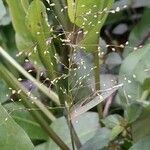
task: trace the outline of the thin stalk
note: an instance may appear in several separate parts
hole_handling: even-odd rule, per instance
[[[97,48],[97,51],[93,53],[94,60],[93,64],[94,62],[94,67],[95,67],[94,71],[95,85],[95,90],[97,91],[98,90],[99,92],[100,88],[100,68],[99,70],[100,66],[99,52]],[[103,118],[103,108],[102,103],[101,103],[97,105],[97,109],[99,114],[100,119]]]
[[[71,121],[69,111],[67,109],[67,117],[66,115],[67,119],[66,117],[67,120],[70,133],[72,146],[72,149],[75,150],[74,136],[71,124]]]
[[[78,136],[72,123],[71,116],[69,122],[70,120],[70,128],[71,126],[73,136],[77,149],[79,149],[83,146],[82,145]]]
[[[0,73],[1,77],[5,80],[5,83],[6,81],[8,85],[9,83],[13,89],[17,91],[20,90],[22,91],[19,94],[22,100],[23,100],[23,105],[24,103],[25,107],[33,109],[34,108],[36,108],[36,106],[36,104],[39,108],[39,104],[37,105],[36,101],[37,101],[39,100],[34,101],[33,102],[33,98],[29,97],[29,95],[27,93],[26,89],[24,89],[15,77],[1,64],[0,66],[1,70],[0,68]],[[63,150],[69,150],[68,146],[64,143],[61,139],[53,130],[42,116],[40,112],[36,111],[37,110],[35,109],[35,111],[32,111],[30,112],[32,115],[37,121],[41,126],[43,129],[54,142]],[[43,107],[41,110],[41,106],[40,109],[43,113]],[[46,109],[45,107],[44,109]]]
[[[78,145],[81,145],[80,141],[72,124],[69,115],[70,117],[70,111],[69,111],[71,106],[73,102],[71,97],[72,97],[70,92],[69,90],[69,86],[68,82],[69,82],[68,78],[65,79],[60,81],[59,84],[62,89],[66,91],[65,95],[60,89],[59,91],[59,95],[61,98],[61,105],[62,103],[65,107],[66,106],[67,114],[65,116],[68,123],[68,126],[70,130],[70,133],[72,145],[73,150],[75,149],[75,144],[76,144],[78,149],[79,146]],[[65,6],[67,6],[67,0],[50,0],[55,4],[54,8],[54,12],[55,14],[58,18],[59,23],[61,24],[63,28],[64,36],[63,38],[66,39],[68,38],[68,33],[65,32],[67,31],[71,31],[72,29],[72,24],[69,19],[67,9],[64,9],[64,5]],[[70,68],[69,59],[69,53],[71,56],[72,52],[72,48],[71,47],[66,45],[67,46],[63,46],[61,50],[62,54],[62,62],[67,68],[64,67],[64,70],[63,70],[65,74],[70,74],[68,67],[69,68]],[[63,12],[61,12],[59,11],[63,9]],[[66,104],[66,102],[67,103],[67,107]],[[75,137],[75,142],[74,140]]]
[[[41,93],[42,92],[46,95],[53,101],[58,105],[60,105],[59,98],[57,94],[51,90],[47,88],[47,87],[40,83],[26,71],[23,67],[12,58],[5,50],[0,47],[0,54],[12,65],[21,73],[28,79],[32,82],[33,82],[33,84],[39,88],[40,91],[41,89]]]
[[[79,149],[80,149],[82,145],[78,136],[72,123],[71,117],[70,114],[70,107],[69,109],[67,105],[65,111],[66,109],[66,118],[68,125],[70,133],[71,141],[72,145],[72,149],[75,150],[75,143],[78,150]]]

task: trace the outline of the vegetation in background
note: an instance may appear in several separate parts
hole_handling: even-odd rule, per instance
[[[87,0],[0,0],[0,123],[0,149],[5,150],[58,150],[56,149],[68,150],[149,150],[150,144],[150,85],[150,23],[149,18],[150,8],[150,4],[149,0]]]

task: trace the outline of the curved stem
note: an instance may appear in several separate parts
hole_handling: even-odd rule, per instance
[[[60,105],[59,99],[57,94],[51,90],[49,89],[45,86],[40,83],[26,71],[23,67],[12,58],[5,50],[0,47],[0,54],[12,65],[21,73],[28,79],[32,82],[33,82],[33,84],[39,88],[40,91],[41,89],[41,93],[42,92],[46,95],[58,105]]]

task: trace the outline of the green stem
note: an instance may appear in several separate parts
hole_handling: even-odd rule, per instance
[[[66,118],[67,120],[68,125],[70,132],[71,139],[72,149],[75,150],[74,136],[72,128],[74,126],[71,126],[71,122],[70,118],[69,114],[70,116],[69,112],[68,110]]]
[[[95,85],[95,90],[100,90],[100,68],[99,70],[100,66],[100,61],[98,53],[99,54],[98,48],[97,51],[93,53],[94,59],[94,67],[96,67],[94,70]],[[97,105],[97,109],[99,114],[100,120],[103,116],[103,108],[102,103],[101,103]]]
[[[42,116],[41,113],[36,110],[37,107],[44,113],[48,111],[44,111],[47,109],[43,107],[40,106],[42,106],[40,102],[37,102],[40,100],[34,100],[34,98],[30,98],[33,96],[31,94],[29,98],[29,95],[27,93],[29,92],[27,91],[26,91],[15,77],[1,64],[0,65],[0,74],[1,76],[7,83],[8,84],[15,90],[17,90],[15,91],[21,90],[21,92],[19,94],[21,98],[24,101],[22,101],[24,105],[28,108],[29,108],[28,110],[35,108],[35,111],[32,111],[30,112],[32,115],[37,121],[41,126],[46,133],[48,134],[51,139],[53,139],[56,144],[63,150],[69,150],[69,148],[67,146],[53,130],[53,129],[49,127],[49,125],[46,121]],[[52,118],[50,119],[53,120],[56,118],[54,117]]]
[[[57,94],[51,90],[47,88],[47,87],[40,83],[25,70],[22,66],[18,63],[4,50],[0,47],[0,55],[1,53],[3,57],[12,65],[21,73],[28,79],[32,82],[33,82],[33,84],[39,88],[40,91],[41,89],[41,93],[42,92],[46,95],[58,105],[60,105],[59,99]]]

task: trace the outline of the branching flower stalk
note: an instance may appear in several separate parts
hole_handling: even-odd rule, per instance
[[[72,148],[75,149],[75,147],[74,142],[75,142],[77,147],[80,147],[77,145],[81,145],[80,142],[80,141],[73,126],[70,125],[72,124],[69,115],[70,117],[70,109],[73,103],[72,94],[69,89],[69,80],[67,76],[65,79],[59,80],[57,85],[58,87],[58,94],[60,98],[60,103],[66,107],[67,114],[65,116],[67,120],[70,131],[71,138],[72,144]],[[60,1],[58,0],[51,0],[52,4],[51,2],[50,6],[54,5],[52,8],[55,14],[55,16],[59,24],[61,24],[63,35],[60,37],[65,40],[67,40],[68,39],[70,35],[69,36],[68,32],[72,32],[72,24],[69,19],[67,11],[67,1],[65,0]],[[62,73],[68,76],[69,76],[70,72],[70,67],[71,65],[69,60],[72,54],[72,47],[70,47],[70,45],[62,44],[64,43],[60,41],[60,45],[59,50],[61,54],[60,54],[62,58],[63,68]],[[60,14],[60,10],[62,11]],[[73,39],[76,37],[72,37]]]

